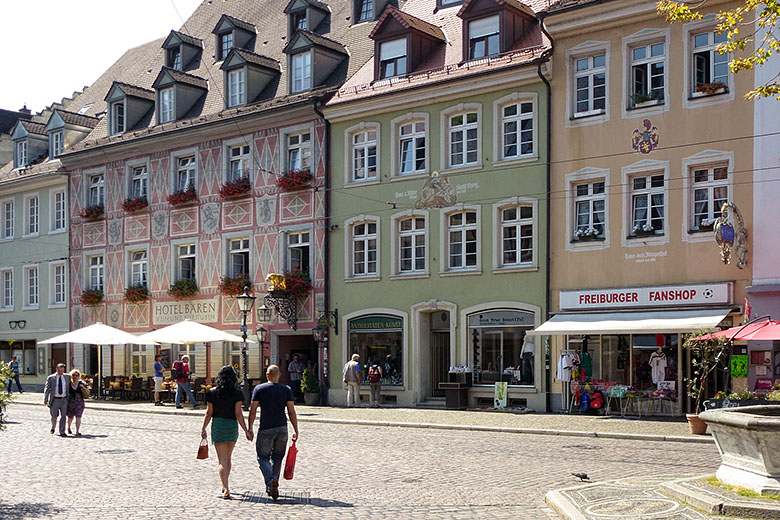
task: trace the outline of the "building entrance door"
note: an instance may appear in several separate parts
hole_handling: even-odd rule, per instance
[[[432,387],[431,390],[431,395],[435,397],[440,397],[444,396],[444,391],[439,389],[439,383],[447,381],[450,363],[450,335],[449,331],[435,331],[431,333],[431,339],[430,343],[431,349],[431,375],[430,379]]]
[[[71,367],[67,367],[67,346],[63,344],[57,344],[51,346],[51,367],[50,374],[56,372],[56,366],[61,363],[66,364],[66,371]]]

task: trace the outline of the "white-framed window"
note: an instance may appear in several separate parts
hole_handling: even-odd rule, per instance
[[[427,217],[420,215],[411,215],[396,220],[398,243],[397,247],[398,253],[398,258],[397,273],[402,274],[408,274],[423,273],[427,271],[427,255],[428,251],[427,236]]]
[[[292,71],[291,92],[301,92],[311,88],[311,53],[307,51],[292,56]]]
[[[67,225],[67,202],[65,190],[59,190],[50,193],[52,208],[51,213],[52,217],[50,230],[53,232],[65,230]]]
[[[166,123],[175,120],[175,107],[174,90],[172,86],[171,88],[164,89],[159,92],[160,107],[159,114],[160,123]]]
[[[378,222],[371,220],[353,223],[350,228],[351,236],[351,273],[353,277],[374,276],[378,275]]]
[[[148,256],[146,250],[138,250],[129,252],[130,262],[130,285],[134,287],[137,286],[147,286],[148,278]]]
[[[246,104],[246,92],[245,69],[241,67],[240,69],[232,70],[227,73],[228,83],[228,107],[233,107]]]
[[[233,35],[232,30],[231,32],[223,33],[218,36],[219,52],[219,59],[224,60],[227,56],[233,46]]]
[[[110,103],[110,113],[111,117],[110,124],[110,132],[112,135],[125,132],[125,108],[124,99]]]
[[[131,197],[133,198],[146,197],[148,190],[148,169],[146,164],[137,166],[133,166],[131,170]]]
[[[631,202],[631,235],[663,234],[665,227],[665,176],[662,172],[644,175],[635,175],[630,178]]]
[[[39,303],[39,270],[37,265],[33,265],[31,266],[25,266],[24,270],[25,290],[25,298],[24,305],[29,308],[38,307]]]
[[[147,376],[147,364],[146,345],[131,345],[131,370],[133,374],[138,374],[141,376]],[[194,361],[192,365],[194,368]]]
[[[16,168],[24,168],[28,163],[28,144],[26,139],[16,142]]]
[[[304,131],[295,133],[287,134],[286,138],[287,154],[287,170],[290,171],[308,169],[311,167],[311,135],[310,131]]]
[[[573,61],[574,77],[574,104],[573,111],[574,117],[582,117],[602,113],[606,110],[607,100],[607,70],[606,53],[602,51],[595,54],[575,57]]]
[[[468,23],[469,39],[469,59],[476,59],[500,53],[499,24],[499,15],[494,15],[489,17],[471,21]]]
[[[228,181],[234,181],[242,177],[249,177],[250,158],[250,147],[247,143],[242,145],[229,147],[229,160]]]
[[[40,212],[39,197],[36,195],[26,197],[25,211],[26,215],[25,224],[25,235],[37,235],[39,232],[39,218]]]
[[[67,288],[65,263],[61,262],[50,264],[51,306],[64,305],[66,302]]]
[[[502,160],[507,160],[536,155],[535,141],[536,132],[534,127],[535,117],[534,102],[530,100],[524,100],[504,105],[501,108],[501,156]]]
[[[364,128],[354,132],[350,135],[351,145],[351,156],[352,160],[350,181],[355,182],[377,179],[377,127]]]
[[[399,126],[399,149],[400,153],[399,162],[399,174],[405,174],[421,173],[427,170],[427,133],[425,121],[411,121]]]
[[[479,164],[479,115],[477,110],[470,110],[465,112],[449,116],[448,121],[448,166],[454,168]]]
[[[380,59],[379,70],[379,79],[383,79],[392,77],[405,75],[408,71],[407,64],[407,37],[380,43],[379,48]],[[365,0],[369,2],[372,0]]]
[[[453,212],[446,215],[447,223],[447,269],[452,270],[476,269],[479,264],[479,224],[478,213],[476,209],[465,209],[465,210]]]
[[[176,171],[175,169],[175,191],[181,191],[186,190],[190,185],[194,187],[196,184],[196,177],[197,165],[195,155],[175,156]]]
[[[15,212],[15,204],[14,199],[9,199],[2,201],[2,213],[0,217],[2,217],[2,227],[0,231],[2,232],[2,239],[9,240],[14,238]]]
[[[182,244],[176,246],[176,280],[187,279],[193,280],[196,279],[196,244]]]
[[[632,107],[651,102],[664,102],[666,79],[665,59],[666,51],[666,45],[663,40],[649,43],[640,43],[629,48],[630,56],[630,103]]]
[[[702,88],[706,85],[710,85],[718,83],[722,84],[724,88],[728,88],[729,82],[729,53],[720,54],[717,50],[718,46],[728,41],[726,32],[720,34],[710,29],[703,32],[692,33],[692,55],[691,59],[692,89],[691,95],[699,92],[703,92]]]
[[[229,275],[232,277],[245,276],[250,277],[250,242],[249,238],[229,239]]]
[[[582,181],[573,185],[574,197],[574,240],[589,239],[601,239],[605,238],[606,214],[606,184],[605,180]]]
[[[290,271],[298,270],[308,272],[310,267],[310,232],[306,230],[302,231],[293,231],[286,233],[287,243],[287,269]]]
[[[500,254],[498,267],[515,267],[536,264],[536,239],[535,235],[536,223],[535,206],[531,204],[521,203],[498,207],[498,213],[500,228]]]
[[[104,203],[105,179],[104,175],[101,173],[89,176],[88,196],[87,205],[92,206]]]
[[[700,230],[711,229],[715,219],[720,218],[722,206],[729,198],[729,184],[728,165],[721,164],[714,166],[700,166],[692,167],[690,171],[690,181],[692,189],[693,212],[692,216],[693,230]]]
[[[374,0],[357,0],[358,11],[357,21],[361,22],[373,20],[374,16]]]
[[[89,283],[88,288],[91,290],[103,291],[104,285],[104,255],[95,255],[88,258],[88,271]]]
[[[0,271],[0,283],[2,283],[2,299],[0,302],[4,310],[13,309],[14,305],[14,286],[13,269],[4,269]]]
[[[50,158],[52,159],[58,156],[63,152],[64,148],[64,131],[60,130],[52,132],[51,137],[51,143]]]

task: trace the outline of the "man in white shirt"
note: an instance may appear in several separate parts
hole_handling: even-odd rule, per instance
[[[60,437],[68,437],[65,431],[70,382],[70,377],[65,372],[65,364],[59,363],[56,368],[56,373],[49,375],[46,381],[44,391],[44,404],[50,407],[51,421],[51,429],[50,433],[54,434],[58,416],[60,417],[59,430]]]

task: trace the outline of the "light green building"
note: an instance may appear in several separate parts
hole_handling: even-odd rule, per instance
[[[364,382],[370,362],[383,368],[380,403],[402,405],[444,405],[439,383],[454,379],[474,382],[466,393],[470,405],[493,404],[495,382],[508,382],[508,404],[545,411],[543,348],[525,333],[543,322],[546,316],[547,90],[536,69],[546,70],[543,53],[547,48],[533,12],[519,4],[483,0],[437,4],[437,0],[411,0],[400,10],[388,6],[366,45],[374,45],[374,58],[352,77],[324,109],[331,126],[329,311],[338,310],[338,334],[332,328],[329,339],[331,404],[346,403],[340,369],[353,353],[360,354]],[[361,398],[368,400],[367,381]]]

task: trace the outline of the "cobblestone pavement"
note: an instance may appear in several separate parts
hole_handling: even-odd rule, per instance
[[[606,439],[308,423],[303,423],[295,480],[281,482],[282,499],[274,505],[264,497],[253,445],[241,439],[235,451],[231,485],[235,500],[221,501],[214,451],[206,461],[195,460],[202,418],[197,417],[86,410],[81,438],[62,438],[50,435],[48,413],[44,407],[19,405],[10,407],[8,429],[0,435],[7,478],[0,480],[0,518],[74,518],[81,515],[96,518],[268,518],[510,518],[522,520],[550,520],[558,517],[543,503],[547,490],[568,487],[579,482],[569,473],[584,470],[595,481],[663,474],[681,476],[715,472],[719,459],[715,445]]]

